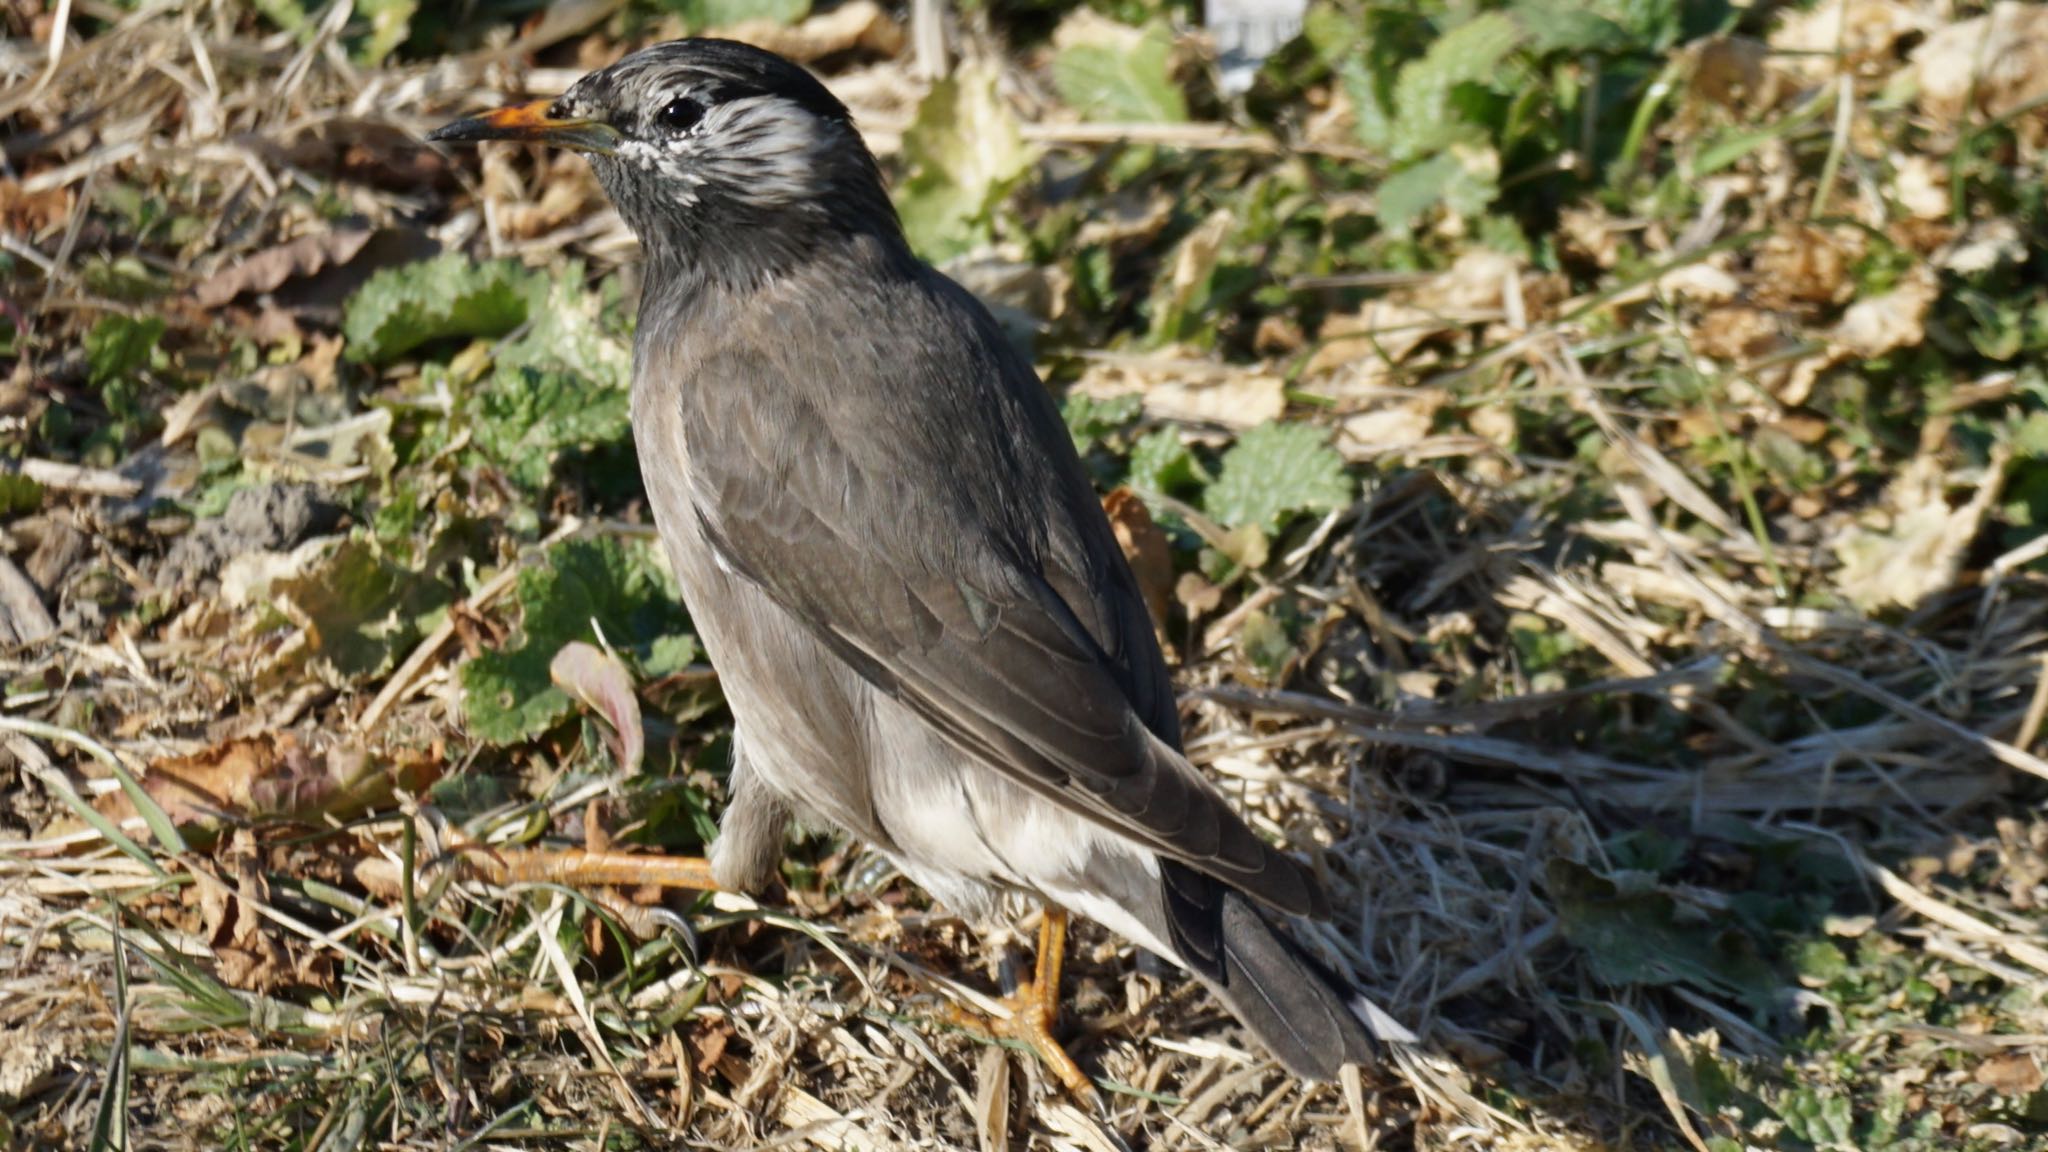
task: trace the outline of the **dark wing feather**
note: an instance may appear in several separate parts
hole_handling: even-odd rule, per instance
[[[1039,793],[1287,912],[1323,914],[1321,890],[1301,863],[1260,840],[1181,756],[1172,691],[1140,596],[1050,398],[977,302],[937,274],[918,269],[888,282],[885,291],[820,310],[799,295],[778,315],[810,317],[807,331],[740,331],[704,357],[680,394],[701,526],[725,563],[764,590],[862,675],[979,759]]]

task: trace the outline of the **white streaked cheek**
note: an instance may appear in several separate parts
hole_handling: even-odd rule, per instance
[[[706,182],[692,158],[697,150],[697,142],[689,137],[660,144],[632,139],[621,144],[615,154],[621,159],[656,176],[662,187],[672,190],[674,199],[684,206],[694,205],[699,199],[695,192]]]

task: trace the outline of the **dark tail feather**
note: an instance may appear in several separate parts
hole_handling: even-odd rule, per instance
[[[1376,1036],[1387,1039],[1407,1039],[1405,1031],[1294,942],[1274,930],[1256,908],[1234,892],[1225,893],[1220,921],[1224,958],[1221,979],[1202,978],[1235,1015],[1295,1076],[1322,1081],[1335,1079],[1344,1063],[1373,1063],[1377,1054]]]

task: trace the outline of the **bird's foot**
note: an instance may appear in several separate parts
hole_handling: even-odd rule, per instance
[[[1101,1100],[1095,1086],[1051,1033],[1059,1013],[1059,993],[1069,916],[1064,910],[1048,905],[1041,916],[1034,978],[1020,983],[1015,993],[1003,1001],[1008,1016],[999,1019],[969,1012],[955,1005],[951,1017],[963,1027],[997,1039],[1019,1043],[1032,1052],[1076,1101],[1100,1114]]]
[[[1100,1111],[1100,1097],[1093,1083],[1052,1034],[1058,1015],[1057,986],[1034,982],[1021,983],[1015,993],[1001,1000],[1008,1015],[999,1017],[956,1005],[950,1007],[949,1019],[952,1024],[1000,1042],[1007,1041],[1027,1048],[1078,1102]]]

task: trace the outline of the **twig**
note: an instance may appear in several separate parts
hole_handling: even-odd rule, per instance
[[[36,458],[25,458],[18,463],[19,474],[48,488],[121,499],[132,498],[143,489],[142,483],[113,471]]]

